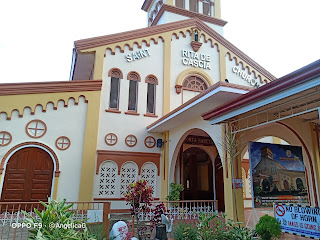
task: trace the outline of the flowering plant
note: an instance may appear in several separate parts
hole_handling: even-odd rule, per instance
[[[164,214],[165,214],[166,209],[164,204],[163,203],[159,203],[161,204],[156,205],[154,209],[152,209],[153,217],[151,220],[152,225],[153,227],[158,224],[161,223],[161,215]]]
[[[119,235],[122,240],[131,240],[131,239],[133,236],[132,232],[129,232],[130,223],[127,223],[127,226],[119,227],[118,230],[120,234]]]
[[[142,179],[143,180],[138,180],[137,182],[131,183],[127,186],[127,191],[125,195],[125,199],[128,205],[129,204],[130,206],[131,214],[136,217],[136,218],[139,222],[139,213],[148,211],[150,206],[151,206],[151,201],[153,201],[152,195],[153,191],[152,187],[147,185],[146,181]]]

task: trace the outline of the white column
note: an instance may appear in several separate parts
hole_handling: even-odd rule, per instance
[[[173,6],[176,6],[175,1],[176,0],[171,1],[173,2]]]
[[[203,13],[203,2],[199,0],[198,1],[198,13],[204,14]]]
[[[214,14],[214,4],[213,6],[210,2],[210,6],[211,16],[214,17],[215,17]]]
[[[185,0],[185,8],[186,10],[190,10],[189,5],[189,0]]]

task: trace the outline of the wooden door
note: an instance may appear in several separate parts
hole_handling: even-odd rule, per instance
[[[30,202],[47,201],[51,194],[51,190],[54,167],[53,162],[49,154],[42,149],[29,147],[22,149],[13,154],[11,158],[10,158],[6,167],[5,176],[1,198],[1,201],[8,202]]]

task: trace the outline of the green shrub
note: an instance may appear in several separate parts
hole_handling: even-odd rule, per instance
[[[185,222],[181,222],[174,226],[173,232],[174,238],[176,240],[186,240],[184,239],[193,240],[197,240],[197,231],[195,227],[190,224],[184,223]]]
[[[46,209],[41,212],[36,209],[33,211],[37,214],[37,218],[24,211],[21,211],[28,217],[25,221],[35,227],[34,229],[30,229],[29,232],[30,234],[29,239],[46,240],[64,239],[85,240],[95,240],[95,238],[89,236],[88,230],[85,226],[85,222],[74,220],[75,218],[76,212],[70,209],[74,204],[66,205],[66,200],[59,202],[49,199],[47,204],[40,202]],[[72,227],[75,226],[76,228]]]
[[[270,240],[273,238],[279,238],[281,235],[281,227],[280,225],[275,218],[267,215],[264,216],[259,219],[258,225],[257,223],[256,228],[257,233],[261,236],[262,240]]]
[[[184,189],[183,185],[181,184],[170,183],[170,189],[171,187],[169,194],[166,198],[168,201],[179,201],[180,199],[180,194]]]

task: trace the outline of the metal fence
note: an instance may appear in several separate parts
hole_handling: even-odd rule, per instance
[[[30,227],[29,225],[23,224],[28,216],[25,212],[36,218],[39,218],[34,209],[41,211],[45,208],[41,203],[37,202],[0,202],[0,239],[18,239],[28,239]],[[108,216],[110,212],[110,202],[67,202],[67,204],[73,204],[70,210],[75,211],[75,220],[84,221],[87,223],[99,223],[99,222],[104,224],[103,229],[105,230],[109,228],[109,220]]]
[[[218,207],[218,200],[186,200],[184,201],[152,201],[153,205],[147,211],[139,213],[139,220],[146,221],[150,221],[154,215],[153,210],[155,206],[162,203],[165,207],[165,214],[169,220],[194,220],[198,219],[199,213],[203,213],[207,215],[214,213],[218,213],[217,207]]]

